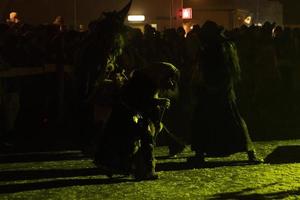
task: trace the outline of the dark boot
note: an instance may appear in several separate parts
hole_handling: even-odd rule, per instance
[[[158,179],[158,175],[155,171],[155,160],[150,161],[146,162],[142,159],[140,159],[136,161],[134,169],[134,175],[135,179],[139,181],[146,180],[154,180]]]
[[[135,168],[134,169],[134,175],[136,179],[140,181],[143,180],[154,180],[158,179],[158,175],[155,171],[155,167],[154,148],[154,136],[147,131],[145,131],[141,136],[141,146],[138,151],[135,155],[134,164]]]
[[[158,179],[158,175],[155,171],[155,167],[156,163],[153,153],[153,145],[151,144],[144,145],[145,145],[141,147],[134,156],[133,163],[133,174],[137,181],[146,180],[153,180]]]
[[[254,150],[249,150],[251,151],[247,151],[248,161],[252,163],[259,164],[264,162],[264,160],[260,158],[258,158]]]

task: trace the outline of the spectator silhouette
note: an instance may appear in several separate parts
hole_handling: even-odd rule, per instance
[[[201,42],[201,48],[199,60],[199,66],[202,76],[202,82],[199,86],[197,93],[198,101],[195,111],[192,124],[193,130],[191,137],[191,147],[196,153],[195,157],[188,159],[189,162],[202,163],[205,161],[205,157],[226,156],[238,152],[246,152],[250,161],[256,162],[261,161],[256,157],[254,148],[245,122],[241,116],[237,107],[234,86],[240,78],[240,68],[236,48],[233,42],[229,41],[222,33],[223,28],[211,21],[206,21],[202,27],[199,35]]]
[[[13,26],[21,22],[20,21],[20,20],[17,12],[13,11],[9,13],[9,17],[6,21],[8,25]]]
[[[64,20],[65,19],[61,16],[56,16],[56,17],[53,22],[53,25],[59,26],[59,30],[62,31],[66,30],[66,26]]]

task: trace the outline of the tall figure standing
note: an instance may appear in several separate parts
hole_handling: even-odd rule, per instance
[[[234,85],[240,79],[240,67],[236,48],[233,42],[229,41],[222,33],[222,28],[212,21],[207,21],[201,28],[200,36],[201,44],[201,49],[199,53],[199,67],[202,77],[197,88],[196,94],[198,99],[198,104],[196,107],[192,123],[191,148],[196,152],[195,157],[190,158],[188,161],[199,163],[203,163],[206,156],[213,157],[227,156],[237,152],[246,152],[250,161],[258,162],[262,161],[256,157],[254,148],[248,132],[247,126],[240,114],[236,102],[236,97],[234,89]]]

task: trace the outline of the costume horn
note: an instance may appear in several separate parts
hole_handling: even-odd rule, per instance
[[[132,2],[132,0],[130,0],[128,4],[122,9],[119,11],[118,12],[119,17],[124,21],[130,9]]]

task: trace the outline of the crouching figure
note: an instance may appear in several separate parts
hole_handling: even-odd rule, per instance
[[[170,63],[160,62],[134,71],[126,84],[123,86],[119,101],[113,107],[111,115],[98,142],[98,147],[94,162],[98,167],[105,168],[109,176],[116,174],[132,174],[137,180],[153,180],[158,178],[155,168],[155,160],[153,152],[154,151],[155,137],[162,129],[161,119],[165,109],[169,108],[171,101],[167,98],[159,98],[160,91],[175,90],[179,76],[179,70]]]

